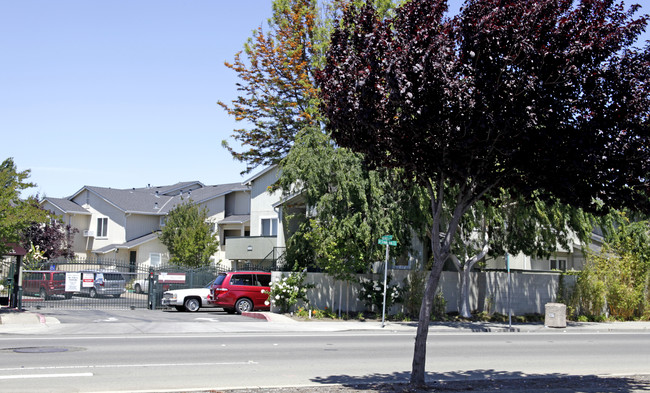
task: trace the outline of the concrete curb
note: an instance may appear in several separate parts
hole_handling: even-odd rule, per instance
[[[268,322],[292,323],[298,323],[298,322],[290,318],[283,315],[269,312],[244,312],[240,315],[247,317],[266,320]]]
[[[47,317],[41,314],[27,311],[8,308],[0,308],[0,325],[34,325],[57,324],[61,322],[53,317]]]

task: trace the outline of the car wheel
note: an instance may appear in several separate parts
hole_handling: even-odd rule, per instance
[[[96,289],[92,288],[91,288],[89,292],[89,297],[91,298],[95,298],[97,297],[97,293]]]
[[[134,288],[135,293],[138,293],[139,294],[143,292],[141,287],[140,284],[136,284]]]
[[[114,294],[113,297],[116,298],[120,298],[121,294]]]
[[[69,292],[64,294],[65,299],[71,299],[73,295],[73,293]]]
[[[47,294],[45,288],[40,288],[39,295],[43,300],[47,299]]]
[[[246,298],[241,298],[236,302],[235,307],[236,311],[240,314],[244,312],[252,311],[253,307],[253,305],[252,301]]]
[[[195,312],[199,310],[200,306],[200,302],[198,299],[194,298],[190,298],[185,300],[184,305],[185,309],[190,312]]]

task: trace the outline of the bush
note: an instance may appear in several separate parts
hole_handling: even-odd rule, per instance
[[[306,273],[300,273],[294,272],[276,281],[272,282],[269,291],[263,290],[261,291],[269,295],[269,299],[266,304],[271,304],[274,306],[279,308],[280,313],[286,313],[300,301],[308,302],[306,295],[307,288],[312,288],[313,284],[304,284]]]
[[[361,301],[363,301],[369,311],[372,311],[375,306],[377,310],[382,310],[384,295],[384,290],[383,279],[381,282],[367,279],[361,279],[360,282],[361,287],[359,296]],[[396,285],[390,285],[392,277],[388,275],[387,279],[386,292],[386,309],[390,308],[393,304],[400,303],[402,299],[400,288]]]
[[[446,307],[446,300],[443,295],[442,291],[438,291],[434,297],[430,320],[435,321],[443,321],[447,320]]]
[[[409,274],[407,278],[404,279],[403,288],[403,302],[405,309],[407,315],[415,319],[419,318],[419,314],[424,292],[425,282],[427,275],[426,271],[412,270]]]

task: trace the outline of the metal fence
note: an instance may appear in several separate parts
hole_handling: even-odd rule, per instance
[[[77,259],[73,260],[52,260],[42,264],[41,270],[23,270],[22,307],[29,309],[57,308],[64,309],[116,309],[161,308],[162,293],[166,290],[203,287],[221,272],[228,269],[213,266],[191,269],[175,266],[161,266],[154,268],[147,266],[138,266],[125,261],[106,259]]]

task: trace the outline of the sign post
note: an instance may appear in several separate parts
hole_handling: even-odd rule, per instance
[[[385,261],[384,278],[383,306],[382,315],[382,329],[385,325],[386,300],[387,292],[387,276],[389,253],[389,246],[396,246],[397,242],[392,240],[392,235],[386,235],[378,240],[378,244],[386,245]]]

